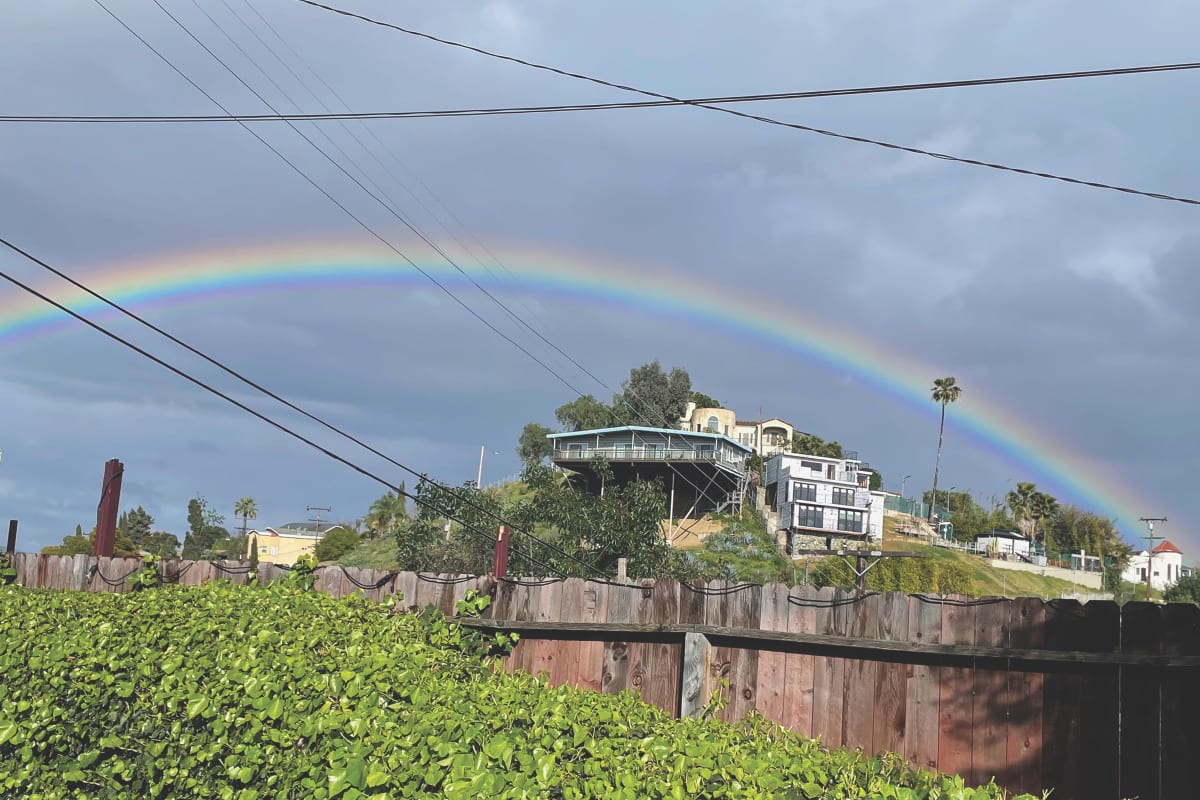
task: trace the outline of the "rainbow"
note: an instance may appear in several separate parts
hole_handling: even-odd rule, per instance
[[[508,248],[499,250],[504,268],[484,277],[475,262],[458,260],[480,283],[497,293],[564,298],[650,312],[782,350],[823,366],[839,376],[849,376],[929,417],[937,414],[937,407],[929,401],[928,384],[943,372],[806,313],[802,319],[757,297],[740,297],[721,287],[663,269],[590,259],[578,255]],[[139,311],[207,301],[254,292],[362,285],[433,286],[392,251],[355,242],[323,242],[304,244],[269,244],[154,258],[78,271],[93,289]],[[1016,469],[1070,501],[1116,519],[1127,536],[1134,534],[1139,511],[1160,506],[1137,495],[1127,482],[1080,458],[1069,446],[970,389],[948,417],[948,425],[1009,462]],[[0,301],[0,346],[7,348],[38,338],[79,328],[78,323],[33,298],[14,293]],[[421,260],[420,267],[451,289],[462,289],[467,281],[444,261]],[[56,291],[55,296],[80,312],[105,317],[102,303],[77,290]]]

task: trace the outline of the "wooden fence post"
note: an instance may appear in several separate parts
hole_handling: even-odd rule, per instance
[[[699,717],[707,705],[712,689],[710,664],[711,658],[711,647],[707,637],[701,634],[687,633],[684,640],[680,678],[680,702],[679,717]]]
[[[9,522],[7,541],[5,553],[10,556],[15,554],[15,549],[18,525],[18,521],[12,518]]]
[[[499,525],[497,531],[497,536],[495,544],[493,575],[498,580],[505,577],[507,572],[509,540],[509,533],[507,525]]]

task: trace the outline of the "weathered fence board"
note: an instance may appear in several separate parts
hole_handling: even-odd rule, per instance
[[[433,607],[451,615],[471,588],[492,595],[492,604],[474,626],[523,633],[505,668],[546,675],[549,681],[609,692],[631,689],[653,704],[679,714],[682,694],[692,690],[688,708],[703,709],[709,688],[728,680],[721,717],[734,722],[752,710],[826,744],[900,753],[913,764],[963,774],[972,784],[994,779],[1011,790],[1036,792],[1049,787],[1060,800],[1191,797],[1200,778],[1196,721],[1200,716],[1200,607],[1096,602],[910,597],[807,587],[687,585],[665,580],[626,585],[580,580],[512,580],[390,572],[332,566],[318,569],[315,588],[336,596],[359,595],[378,600],[400,594],[399,611]],[[15,554],[16,580],[24,586],[104,592],[128,591],[141,562],[135,559]],[[197,586],[217,579],[245,584],[250,578],[246,564],[168,561],[159,566],[163,582]],[[264,584],[288,575],[282,566],[260,564],[256,579]],[[682,673],[685,636],[693,642],[686,684]]]

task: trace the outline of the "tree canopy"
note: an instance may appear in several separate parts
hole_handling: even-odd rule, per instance
[[[614,398],[613,406],[620,411],[627,423],[662,428],[676,428],[692,396],[690,375],[686,370],[678,367],[672,368],[669,373],[664,371],[657,359],[650,363],[631,369],[629,377],[622,385],[622,393]]]
[[[547,427],[535,422],[530,422],[524,428],[520,437],[517,450],[519,456],[525,464],[540,464],[553,453],[553,443],[546,437],[554,431]]]
[[[565,431],[587,430],[610,427],[625,424],[623,417],[619,417],[617,411],[612,407],[598,400],[590,394],[581,396],[557,408],[554,415]]]
[[[698,391],[691,391],[690,401],[694,403],[697,408],[710,408],[719,409],[723,408],[720,402],[708,395]]]
[[[841,445],[836,441],[827,442],[818,435],[806,433],[794,433],[791,444],[792,453],[811,455],[833,458],[844,458],[844,451]]]

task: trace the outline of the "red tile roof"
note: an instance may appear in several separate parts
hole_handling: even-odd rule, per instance
[[[1166,552],[1173,553],[1182,554],[1181,550],[1168,540],[1164,540],[1161,544],[1154,548],[1153,553],[1157,554]]]

